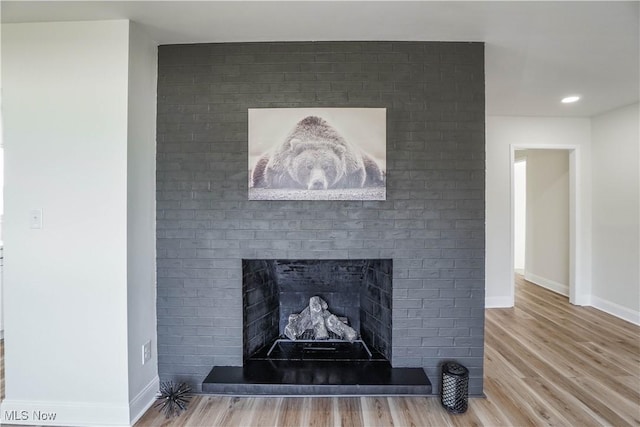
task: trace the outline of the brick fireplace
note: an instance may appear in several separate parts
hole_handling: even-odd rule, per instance
[[[393,260],[392,281],[391,364],[395,367],[422,367],[432,380],[436,394],[441,363],[452,359],[470,368],[470,395],[482,394],[483,325],[484,321],[484,60],[482,43],[398,42],[241,43],[159,46],[157,173],[158,351],[160,380],[187,381],[197,392],[212,366],[242,366],[245,358],[243,330],[243,260]],[[387,201],[247,201],[247,109],[263,107],[374,107],[387,109]]]

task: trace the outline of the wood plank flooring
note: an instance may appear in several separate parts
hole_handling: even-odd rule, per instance
[[[487,309],[485,329],[485,398],[470,398],[468,411],[461,415],[450,415],[441,406],[438,397],[259,397],[195,396],[188,411],[176,418],[168,420],[152,407],[135,426],[199,427],[320,426],[334,427],[416,426],[640,426],[640,328],[590,307],[571,306],[566,298],[525,281],[520,275],[516,280],[516,307],[507,309]]]

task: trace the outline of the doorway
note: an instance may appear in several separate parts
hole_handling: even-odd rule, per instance
[[[511,145],[511,263],[515,277],[517,259],[527,280],[567,296],[572,304],[583,305],[578,296],[583,294],[577,277],[580,237],[576,232],[579,223],[578,194],[576,188],[580,182],[578,167],[578,147],[570,146],[549,146],[541,145],[519,146]],[[528,180],[526,185],[528,196],[536,202],[526,205],[526,233],[521,229],[522,216],[521,195],[516,192],[522,184],[522,162],[526,162]],[[515,294],[515,281],[512,281],[511,296]],[[553,215],[560,215],[560,218],[554,218]],[[558,212],[564,212],[564,218]],[[525,243],[521,243],[525,234]],[[524,251],[524,264],[522,261]]]

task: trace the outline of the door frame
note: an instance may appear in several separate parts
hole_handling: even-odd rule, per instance
[[[576,145],[526,144],[510,144],[510,265],[513,272],[514,267],[515,253],[514,237],[515,233],[514,217],[515,207],[515,182],[514,175],[515,153],[518,150],[540,149],[549,150],[563,150],[569,152],[569,303],[576,305],[588,305],[584,279],[581,273],[584,262],[584,252],[585,244],[583,236],[580,232],[582,223],[582,208],[581,191],[583,183],[580,167],[580,147]],[[512,280],[510,290],[510,299],[515,302],[515,281]]]

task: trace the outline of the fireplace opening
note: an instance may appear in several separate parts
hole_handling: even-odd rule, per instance
[[[362,361],[391,360],[392,306],[392,259],[363,259],[359,260],[243,260],[243,358],[245,362],[251,360],[291,360]],[[347,333],[340,334],[341,329],[346,329]],[[320,328],[320,334],[313,331]]]

